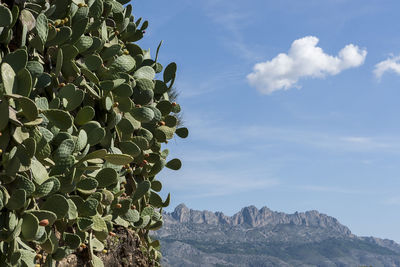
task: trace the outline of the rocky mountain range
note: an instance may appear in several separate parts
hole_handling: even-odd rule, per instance
[[[256,267],[269,266],[391,266],[400,266],[400,245],[390,240],[371,237],[358,237],[336,219],[316,211],[298,212],[291,214],[272,211],[266,207],[259,209],[253,206],[243,208],[241,211],[232,216],[227,216],[220,212],[200,211],[190,209],[181,203],[172,213],[164,213],[164,227],[153,233],[161,241],[163,256],[163,266],[252,266]]]

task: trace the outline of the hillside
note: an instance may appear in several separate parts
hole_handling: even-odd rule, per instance
[[[384,266],[400,266],[400,246],[393,241],[370,237],[359,237],[352,234],[350,230],[336,219],[316,211],[300,212],[289,214],[272,211],[266,207],[259,210],[253,206],[247,207],[230,217],[218,212],[192,210],[181,204],[171,213],[164,213],[165,227],[154,233],[162,242],[164,266],[358,266],[363,265]]]

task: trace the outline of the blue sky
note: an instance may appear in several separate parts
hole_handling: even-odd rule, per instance
[[[163,1],[133,1],[133,14],[149,20],[150,25],[140,45],[154,52],[160,40],[164,40],[159,59],[165,65],[172,61],[178,63],[177,89],[182,93],[178,102],[182,105],[185,124],[190,130],[190,138],[174,140],[167,145],[173,157],[180,157],[185,165],[177,172],[165,170],[160,174],[164,195],[171,191],[172,196],[171,209],[182,202],[194,209],[218,211],[231,215],[247,205],[266,206],[272,209],[289,213],[314,209],[335,217],[355,234],[400,240],[398,224],[400,220],[400,72],[400,24],[398,20],[399,2],[394,0],[282,0],[278,1],[252,0],[247,1],[231,0],[185,0]]]

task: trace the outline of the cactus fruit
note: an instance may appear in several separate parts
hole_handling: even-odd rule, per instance
[[[49,225],[49,223],[48,219],[44,219],[40,221],[39,224],[41,226],[45,226]]]
[[[165,167],[175,170],[181,169],[181,161],[177,159],[167,161],[168,151],[162,149],[162,144],[176,136],[183,138],[188,137],[188,129],[178,125],[180,105],[169,100],[170,91],[175,82],[177,67],[175,63],[170,63],[164,70],[158,59],[161,42],[153,61],[149,51],[144,50],[135,43],[144,36],[149,22],[134,19],[131,6],[124,0],[42,0],[6,1],[0,6],[0,134],[0,225],[4,221],[0,233],[0,261],[6,266],[33,266],[37,262],[44,263],[46,259],[41,255],[48,255],[48,265],[54,265],[71,253],[88,248],[92,266],[102,266],[101,260],[95,253],[107,253],[102,242],[109,236],[114,236],[115,225],[126,227],[136,231],[143,243],[143,248],[154,252],[147,255],[156,255],[148,232],[162,227],[161,209],[169,205],[170,195],[165,201],[156,193],[161,191],[163,185],[154,177]],[[159,263],[160,256],[151,259]],[[156,81],[157,74],[163,76]]]
[[[115,236],[117,235],[113,232],[109,232],[109,235],[114,237]]]

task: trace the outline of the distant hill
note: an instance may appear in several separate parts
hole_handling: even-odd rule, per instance
[[[312,211],[290,214],[272,211],[266,207],[259,210],[253,206],[247,207],[230,217],[218,212],[192,210],[181,204],[175,208],[174,212],[164,214],[164,227],[154,233],[161,240],[163,256],[163,266],[252,266],[256,267],[269,266],[336,266],[391,266],[395,267],[400,266],[400,245],[390,240],[371,237],[359,237],[352,234],[350,230],[336,219],[316,211]]]

